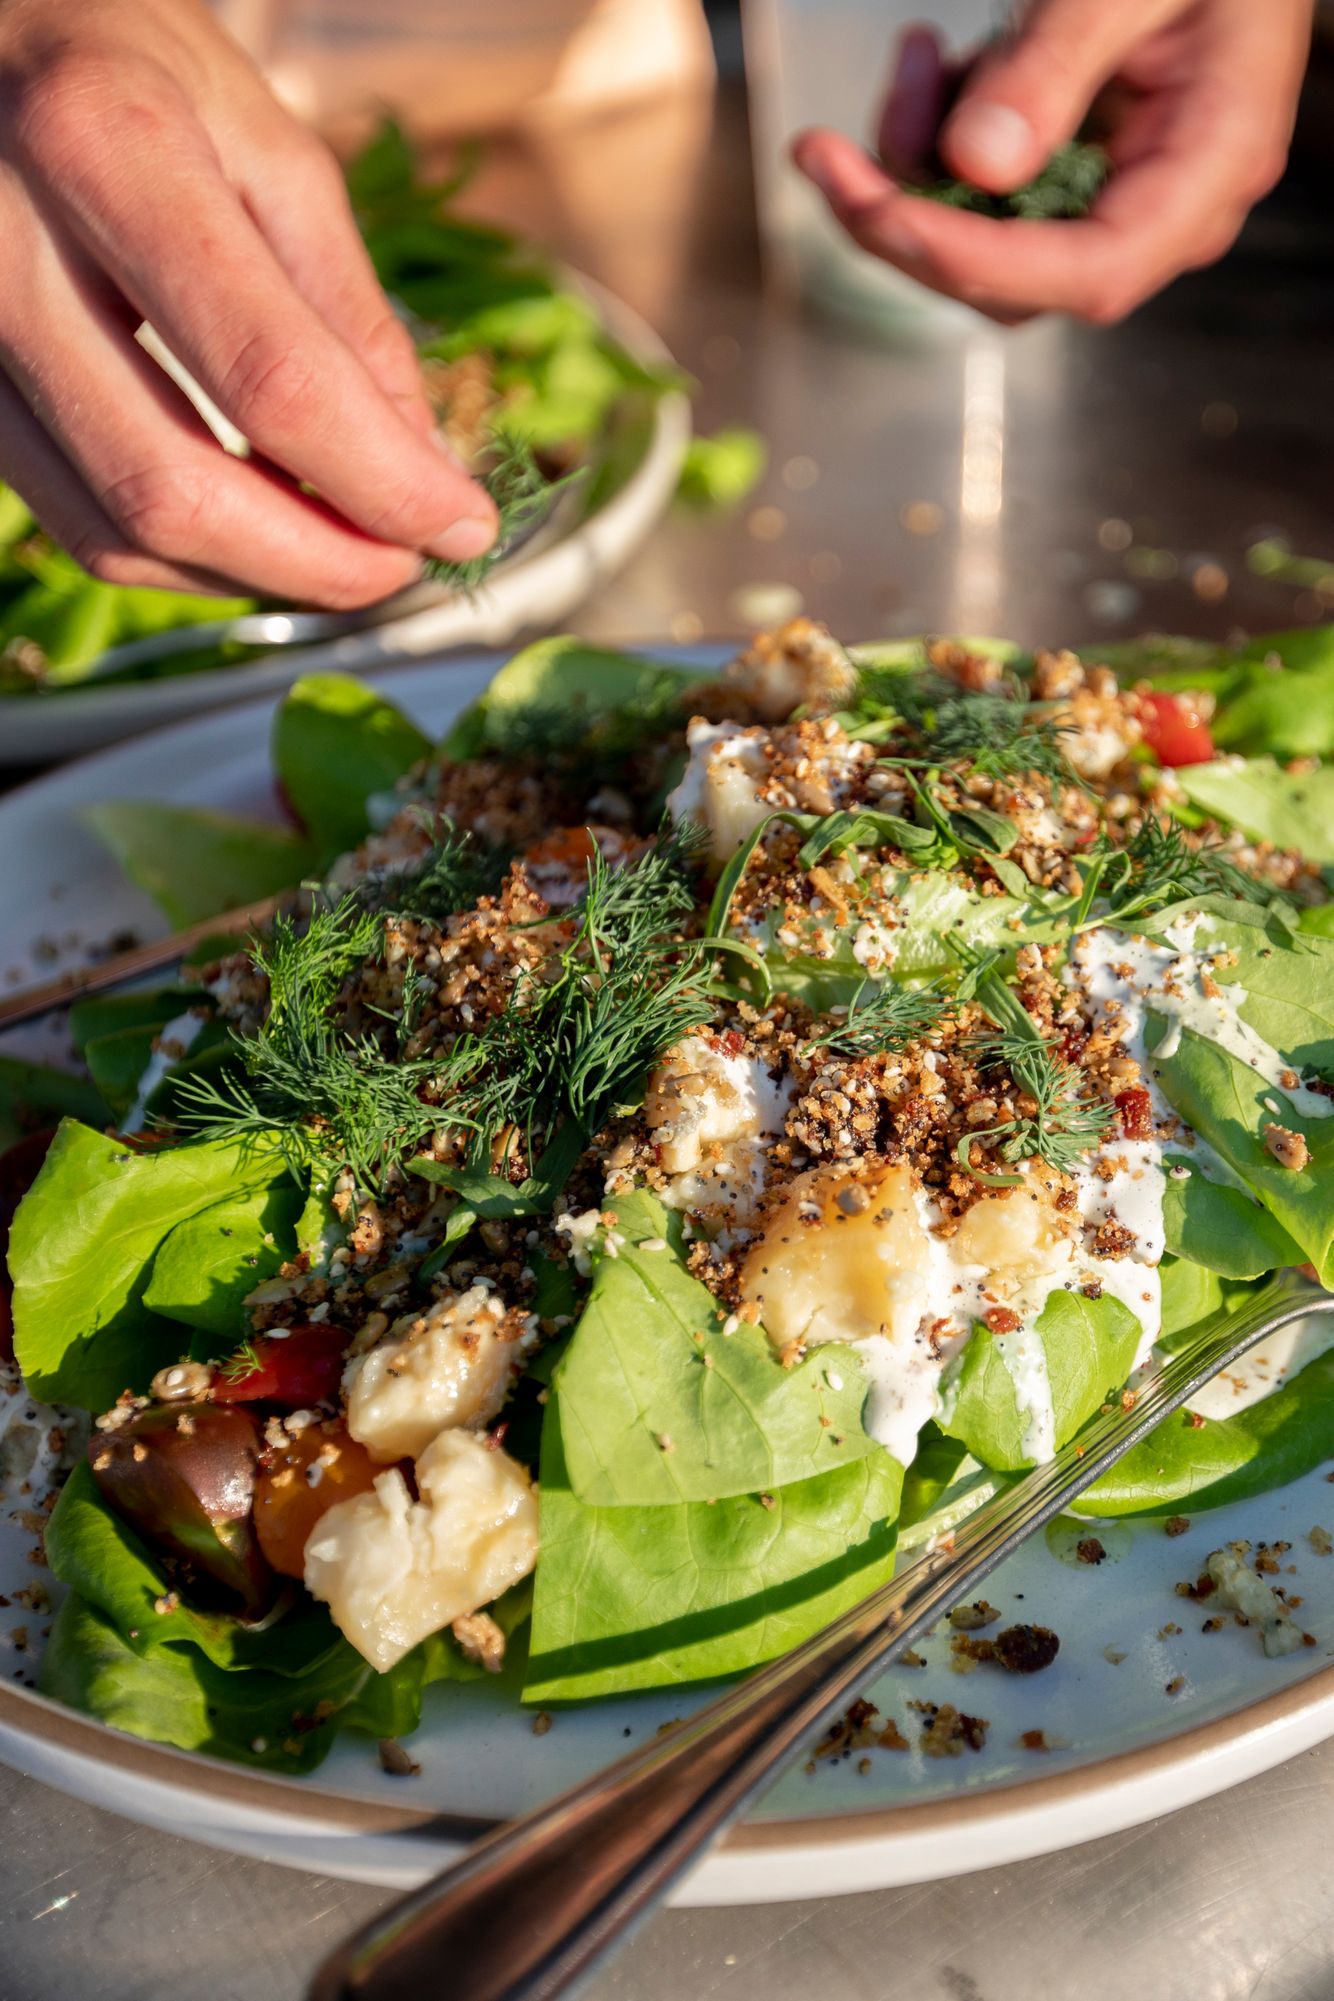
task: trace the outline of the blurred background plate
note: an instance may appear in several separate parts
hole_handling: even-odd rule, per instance
[[[290,646],[249,661],[156,679],[74,687],[47,694],[0,696],[0,765],[34,765],[93,750],[150,728],[248,698],[279,692],[312,670],[357,672],[462,646],[501,645],[527,632],[558,627],[591,592],[611,578],[646,540],[672,500],[691,429],[689,401],[683,391],[671,390],[637,409],[631,396],[589,470],[594,502],[586,513],[581,482],[555,503],[551,517],[472,597],[448,596],[356,632],[308,646]],[[599,285],[567,271],[565,280],[590,297],[610,334],[637,360],[658,367],[671,364],[670,353],[645,320]]]

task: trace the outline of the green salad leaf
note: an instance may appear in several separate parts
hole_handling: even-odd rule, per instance
[[[293,685],[275,715],[271,745],[274,770],[286,796],[324,866],[358,845],[370,829],[366,803],[375,794],[388,792],[432,749],[428,737],[396,706],[355,677],[331,673],[305,676]]]
[[[1173,1054],[1165,1059],[1155,1053],[1168,1029],[1163,1017],[1149,1013],[1148,1040],[1156,1081],[1170,1104],[1264,1206],[1269,1216],[1300,1250],[1301,1260],[1311,1262],[1324,1283],[1334,1277],[1334,1118],[1302,1116],[1283,1093],[1220,1044],[1185,1028]],[[1262,1140],[1264,1127],[1275,1123],[1304,1135],[1310,1154],[1309,1166],[1297,1171],[1279,1165]],[[1203,1245],[1197,1241],[1195,1255],[1202,1260]],[[1245,1271],[1228,1275],[1253,1276]]]
[[[134,1655],[149,1656],[187,1644],[198,1648],[214,1666],[225,1669],[258,1667],[296,1680],[320,1672],[332,1657],[350,1649],[321,1604],[299,1595],[280,1617],[257,1626],[227,1614],[194,1608],[178,1593],[169,1592],[167,1575],[133,1530],[102,1497],[90,1467],[83,1461],[72,1470],[48,1523],[44,1544],[53,1575],[92,1606],[117,1629]]]
[[[695,436],[688,445],[679,476],[677,498],[688,507],[701,512],[722,511],[736,506],[750,494],[763,476],[769,453],[764,439],[754,430],[733,427],[721,430],[710,436]]]
[[[1247,1280],[1304,1261],[1304,1253],[1258,1198],[1242,1187],[1210,1179],[1199,1159],[1184,1153],[1165,1157],[1164,1221],[1166,1246],[1170,1255],[1228,1279]]]
[[[65,1116],[98,1126],[109,1122],[110,1112],[94,1082],[50,1066],[15,1057],[0,1056],[0,1151],[14,1144],[27,1133],[57,1125]]]
[[[1050,1397],[1055,1447],[1065,1444],[1127,1378],[1143,1340],[1142,1326],[1127,1307],[1107,1293],[1098,1298],[1058,1290],[1049,1296],[1033,1327],[1010,1335],[994,1335],[980,1322],[942,1385],[943,1410],[938,1420],[940,1429],[991,1470],[1015,1471],[1034,1463],[1032,1398]],[[1026,1368],[1016,1352],[1019,1343],[1039,1343],[1046,1364]]]
[[[1252,839],[1267,841],[1282,850],[1294,849],[1311,860],[1322,864],[1334,863],[1334,766],[1322,766],[1296,777],[1270,757],[1254,757],[1238,763],[1223,761],[1184,767],[1175,774],[1187,799],[1217,819],[1237,827]]]
[[[562,749],[574,749],[580,737],[602,725],[633,725],[636,715],[657,726],[666,726],[669,718],[679,721],[680,697],[689,680],[683,670],[662,662],[591,646],[576,638],[560,635],[537,641],[512,657],[498,672],[483,695],[459,717],[440,748],[450,758],[541,750],[546,738],[554,738]]]
[[[39,1397],[100,1411],[127,1387],[144,1390],[157,1368],[180,1357],[181,1329],[143,1304],[155,1253],[173,1227],[219,1202],[271,1184],[282,1171],[282,1160],[265,1147],[226,1142],[162,1151],[131,1153],[123,1143],[66,1119],[13,1223],[9,1251],[17,1357],[29,1387]]]
[[[742,1322],[729,1336],[717,1299],[682,1264],[680,1221],[644,1190],[608,1199],[616,1214],[617,1254],[596,1253],[591,1294],[555,1376],[566,1466],[573,1494],[592,1507],[639,1507],[711,1500],[789,1485],[880,1450],[861,1427],[865,1382],[857,1354],[844,1346],[824,1345],[790,1370],[781,1366],[764,1331]]]
[[[316,850],[296,835],[269,825],[211,811],[152,802],[106,802],[83,809],[83,817],[132,880],[154,900],[172,925],[179,927],[262,900],[280,890],[297,886],[318,867]]]
[[[1169,1417],[1072,1505],[1077,1513],[1107,1517],[1172,1514],[1221,1506],[1289,1484],[1328,1459],[1334,1430],[1334,1350],[1313,1359],[1277,1391],[1233,1416],[1193,1426],[1188,1414]]]
[[[902,1469],[885,1452],[771,1493],[668,1507],[586,1507],[575,1498],[564,1462],[557,1398],[552,1398],[544,1431],[540,1489],[541,1561],[537,1569],[525,1702],[580,1700],[745,1671],[799,1643],[887,1580],[893,1571]]]
[[[143,1303],[151,1311],[199,1330],[211,1338],[200,1345],[202,1360],[233,1350],[245,1328],[244,1302],[248,1294],[296,1253],[296,1225],[305,1197],[293,1181],[287,1179],[216,1204],[176,1224],[157,1249]]]

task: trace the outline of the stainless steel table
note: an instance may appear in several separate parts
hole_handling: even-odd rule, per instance
[[[589,174],[563,141],[560,183],[530,159],[494,160],[479,199],[512,210],[651,313],[699,382],[700,424],[754,423],[770,442],[764,487],[727,519],[674,518],[579,620],[590,637],[645,640],[727,635],[803,607],[850,637],[928,628],[1004,632],[1047,644],[1123,635],[1145,626],[1216,634],[1314,619],[1334,608],[1333,256],[1318,199],[1291,185],[1256,218],[1235,255],[1110,333],[1041,326],[1013,335],[933,336],[899,349],[811,320],[758,287],[740,106],[729,100],[712,132],[698,103],[638,112],[615,131],[584,135]],[[950,1882],[832,1902],[662,1914],[592,1990],[597,2001],[808,2001],[1036,2001],[1078,1993],[1082,2001],[1326,2001],[1334,1987],[1334,1743],[1210,1803],[1069,1853]],[[0,2001],[296,2001],[310,1966],[384,1893],[252,1864],[144,1831],[0,1771]],[[1247,547],[1278,532],[1300,553],[1330,556],[1328,586],[1265,580],[1247,571]]]

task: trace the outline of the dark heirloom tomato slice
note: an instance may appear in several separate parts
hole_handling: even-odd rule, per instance
[[[92,1471],[105,1500],[155,1548],[184,1566],[193,1589],[211,1583],[247,1613],[260,1614],[271,1604],[277,1587],[255,1537],[251,1506],[262,1443],[258,1423],[247,1410],[217,1408],[208,1402],[150,1406],[111,1432],[95,1432],[88,1449]]]
[[[214,1377],[210,1394],[216,1403],[264,1401],[295,1409],[336,1401],[349,1337],[343,1329],[327,1324],[302,1323],[282,1332],[276,1330],[258,1336]],[[254,1366],[247,1366],[248,1355],[254,1355]]]
[[[1139,716],[1145,744],[1163,766],[1175,768],[1213,761],[1216,752],[1208,726],[1187,696],[1160,691],[1149,691],[1138,696]]]

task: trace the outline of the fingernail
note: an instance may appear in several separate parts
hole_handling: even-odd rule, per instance
[[[940,69],[939,53],[932,37],[911,30],[903,39],[890,89],[893,96],[909,98],[934,85]]]
[[[1021,113],[1004,104],[964,102],[948,121],[947,131],[951,148],[967,152],[970,166],[998,178],[1022,175],[1031,161],[1034,142],[1033,129]]]
[[[435,558],[450,562],[468,561],[485,553],[493,545],[496,535],[496,523],[493,516],[483,517],[464,517],[454,522],[436,538],[426,544],[426,552]]]

